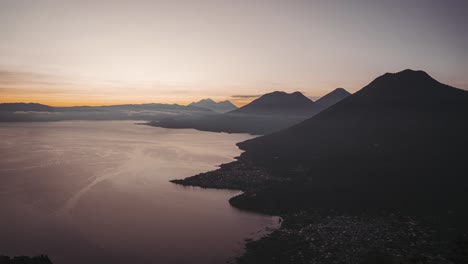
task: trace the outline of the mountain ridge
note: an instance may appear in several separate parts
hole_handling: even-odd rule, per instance
[[[151,123],[151,125],[169,128],[191,128],[203,131],[237,133],[248,133],[258,135],[265,135],[288,127],[298,123],[316,114],[325,109],[329,105],[316,105],[313,101],[306,97],[301,92],[288,93],[280,91],[275,91],[264,95],[248,104],[236,110],[222,114],[195,118],[189,117],[170,117],[160,121]],[[329,99],[331,105],[344,98],[337,96]]]
[[[314,111],[313,107],[314,103],[313,101],[305,96],[300,92],[287,93],[282,91],[275,91],[270,93],[265,94],[254,100],[248,104],[236,110],[229,112],[229,114],[238,114],[261,115],[306,115],[309,113]]]
[[[110,105],[100,106],[80,106],[58,107],[35,103],[0,103],[0,122],[19,122],[42,121],[82,120],[156,120],[177,114],[200,115],[206,115],[213,114],[213,111],[208,109],[194,106],[186,106],[175,104],[164,104],[158,103],[136,104]]]
[[[193,106],[197,107],[204,108],[220,113],[225,113],[237,109],[237,107],[229,101],[227,100],[216,102],[213,100],[209,98],[205,99],[203,99],[197,102],[193,102],[188,105],[189,106]]]
[[[272,134],[238,143],[239,147],[245,151],[241,156],[288,177],[296,167],[301,167],[307,184],[290,188],[308,189],[301,198],[284,197],[279,191],[269,193],[261,199],[282,199],[291,201],[288,206],[295,202],[316,199],[324,204],[339,206],[347,205],[357,207],[356,205],[405,208],[410,207],[428,209],[432,200],[434,208],[448,208],[452,206],[460,208],[464,193],[461,187],[468,183],[468,178],[462,176],[468,169],[466,165],[468,144],[466,136],[468,132],[468,92],[440,83],[424,72],[404,71],[394,74],[383,74],[359,91],[313,117],[291,127]],[[327,198],[327,191],[337,194],[333,199]],[[440,198],[433,193],[440,193]],[[271,198],[279,196],[283,198]]]

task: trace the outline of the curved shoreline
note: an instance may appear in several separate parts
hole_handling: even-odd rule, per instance
[[[447,263],[465,263],[466,257],[465,253],[468,243],[468,236],[460,237],[456,240],[441,239],[437,234],[437,228],[426,218],[385,211],[353,212],[312,208],[301,210],[294,209],[286,210],[263,194],[270,192],[269,188],[288,183],[291,179],[275,176],[266,169],[258,166],[241,156],[235,161],[222,165],[216,170],[198,174],[184,179],[170,180],[175,184],[205,188],[240,190],[244,192],[229,199],[231,206],[242,210],[271,215],[279,215],[281,226],[277,229],[259,239],[254,241],[247,239],[244,254],[235,259],[235,264],[284,263],[409,263],[428,263],[432,264]]]

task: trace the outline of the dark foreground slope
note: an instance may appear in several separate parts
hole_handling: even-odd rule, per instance
[[[229,180],[237,181],[235,188],[239,186],[242,178],[246,187],[241,189],[258,190],[255,196],[241,195],[245,200],[242,206],[265,210],[269,206],[276,210],[297,209],[307,207],[394,208],[400,210],[447,209],[464,208],[468,196],[463,187],[467,184],[468,148],[468,92],[439,83],[424,72],[407,70],[394,74],[386,74],[378,78],[358,92],[306,121],[276,133],[239,143],[239,147],[245,151],[236,163],[222,166],[219,172],[211,173],[214,177],[197,176],[178,183],[212,187],[217,185],[203,181],[225,182]],[[244,167],[248,171],[256,171],[260,168],[269,173],[265,182],[254,180],[256,173],[240,173]],[[234,175],[246,175],[241,178]]]
[[[358,92],[314,117],[286,130],[267,136],[240,143],[239,147],[246,151],[243,156],[282,175],[303,174],[306,182],[290,188],[300,194],[294,195],[282,191],[279,196],[289,201],[287,206],[312,202],[316,205],[393,208],[414,210],[442,208],[463,209],[468,197],[464,187],[468,182],[467,172],[468,164],[468,92],[442,84],[433,79],[426,72],[406,70],[395,74],[386,74],[378,78]]]
[[[424,72],[407,70],[394,74],[384,74],[358,92],[317,115],[288,129],[238,144],[245,151],[236,162],[223,165],[220,169],[175,182],[182,184],[206,187],[243,189],[245,193],[229,200],[232,205],[239,208],[281,215],[284,220],[282,227],[267,237],[247,244],[247,253],[238,259],[239,263],[454,263],[468,263],[468,213],[466,209],[468,195],[466,191],[468,162],[467,147],[468,123],[468,92],[439,83]]]
[[[298,123],[318,113],[323,110],[331,104],[338,102],[347,96],[347,92],[336,93],[336,91],[332,92],[325,103],[316,105],[313,101],[306,97],[301,92],[295,92],[290,94],[276,91],[265,95],[238,109],[224,114],[199,117],[195,117],[179,116],[165,119],[159,122],[152,123],[151,125],[169,128],[192,128],[204,131],[238,133],[248,133],[262,135],[271,133],[280,130]]]

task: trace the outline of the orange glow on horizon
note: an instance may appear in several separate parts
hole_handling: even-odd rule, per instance
[[[49,98],[30,96],[14,96],[2,95],[2,98],[0,99],[0,103],[37,103],[55,107],[87,106],[105,106],[112,105],[135,104],[148,104],[153,103],[168,104],[189,105],[190,103],[198,101],[205,98],[182,99],[180,98],[166,99],[159,101],[152,100],[148,99],[131,99],[127,98],[117,99],[88,98],[82,98],[84,99],[76,98],[65,97],[55,98]],[[253,101],[253,99],[249,100],[241,99],[232,99],[226,98],[228,99],[212,99],[216,101],[228,100],[239,108]]]

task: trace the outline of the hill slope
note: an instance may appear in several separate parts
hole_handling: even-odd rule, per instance
[[[430,77],[426,72],[406,70],[398,73],[380,76],[361,90],[317,115],[288,129],[266,136],[240,143],[240,148],[246,151],[242,156],[265,166],[281,176],[295,178],[298,174],[304,182],[292,181],[289,187],[283,185],[257,196],[254,200],[274,200],[278,206],[282,203],[286,206],[301,206],[309,203],[334,206],[397,208],[401,209],[462,208],[464,202],[468,200],[463,188],[468,182],[468,151],[468,92],[442,84]]]
[[[179,184],[212,188],[240,189],[244,193],[230,199],[231,205],[242,209],[281,215],[283,222],[281,228],[264,238],[248,243],[246,254],[238,259],[239,263],[414,263],[420,260],[426,263],[466,263],[468,220],[467,202],[468,164],[467,144],[468,126],[468,92],[439,83],[423,72],[406,70],[400,73],[383,75],[358,92],[309,119],[285,130],[240,143],[240,147],[246,150],[237,161],[221,165],[219,169],[172,182]]]

